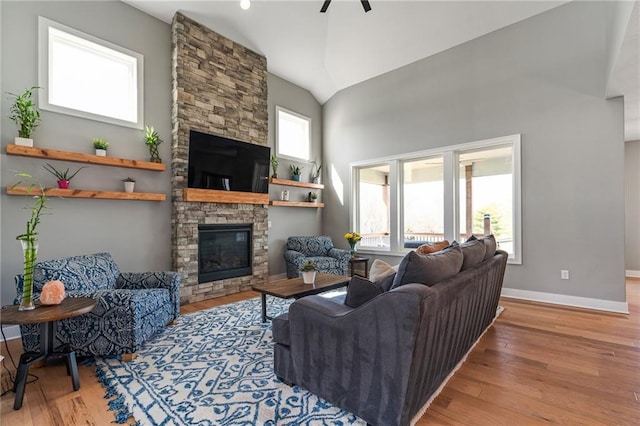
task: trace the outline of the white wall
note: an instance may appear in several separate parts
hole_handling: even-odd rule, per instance
[[[323,228],[336,239],[349,229],[350,182],[349,162],[357,161],[519,133],[522,137],[523,264],[508,266],[504,287],[521,291],[574,296],[591,300],[625,302],[624,268],[623,107],[621,98],[608,101],[604,99],[612,10],[611,3],[573,2],[405,67],[341,91],[326,103],[324,109],[324,151],[338,177],[326,183]],[[571,280],[560,280],[560,269],[570,269]]]
[[[640,140],[625,142],[625,268],[634,276],[640,276]]]
[[[121,2],[3,2],[1,6],[2,89],[1,128],[2,153],[0,157],[2,187],[15,183],[14,169],[35,175],[46,186],[55,186],[54,178],[42,168],[47,161],[6,155],[4,147],[17,135],[15,127],[7,118],[11,102],[5,92],[19,93],[37,84],[37,22],[40,15],[140,53],[144,55],[145,81],[145,123],[154,125],[166,143],[160,145],[160,156],[170,168],[170,109],[171,91],[170,68],[170,30],[168,25]],[[78,174],[71,182],[74,188],[121,191],[121,179],[129,175],[137,179],[136,190],[143,192],[159,192],[167,194],[167,202],[74,199],[50,199],[48,215],[43,216],[39,228],[39,260],[104,251],[110,251],[123,271],[167,270],[171,268],[170,211],[170,169],[162,173],[93,165]],[[149,154],[141,131],[50,112],[42,110],[42,123],[34,135],[36,146],[78,152],[93,153],[91,139],[100,137],[110,141],[109,155],[133,159],[148,160]],[[1,303],[10,304],[16,294],[12,277],[22,272],[21,248],[14,237],[23,232],[30,212],[22,208],[29,202],[25,197],[7,196],[3,190],[0,199],[2,204],[1,229]],[[83,164],[53,161],[55,168],[77,168]]]

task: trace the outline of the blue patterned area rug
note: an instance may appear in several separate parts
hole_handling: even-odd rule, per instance
[[[168,327],[140,350],[136,359],[131,362],[122,362],[117,359],[97,359],[97,375],[107,390],[106,397],[118,396],[109,403],[116,412],[116,422],[125,423],[132,414],[139,425],[334,425],[365,424],[361,419],[330,404],[302,388],[289,386],[279,381],[273,373],[273,348],[270,322],[261,323],[260,298],[255,298],[180,317],[175,325]],[[269,316],[273,316],[286,311],[291,301],[268,297]]]

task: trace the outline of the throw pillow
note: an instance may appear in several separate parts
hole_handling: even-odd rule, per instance
[[[393,283],[392,288],[396,288],[405,284],[412,283],[421,283],[430,286],[440,282],[458,273],[462,267],[463,259],[463,255],[459,246],[455,245],[434,253],[427,255],[420,255],[413,251],[408,253],[401,262]]]
[[[349,283],[344,304],[350,307],[354,308],[358,307],[384,292],[376,283],[370,281],[365,278],[355,275],[357,276],[352,277]]]
[[[494,235],[490,233],[490,235],[479,237],[479,238],[473,235],[466,240],[468,241],[479,240],[484,242],[485,246],[485,254],[483,260],[486,260],[494,256],[497,248],[497,244]]]
[[[372,264],[369,273],[369,279],[372,281],[377,282],[386,277],[397,272],[398,265],[394,267],[383,261],[379,259],[375,259]]]
[[[483,262],[486,249],[483,241],[477,240],[466,241],[460,245],[463,255],[463,262],[461,270],[465,270],[472,267],[477,265]]]
[[[415,251],[419,254],[430,254],[441,250],[449,246],[450,244],[448,240],[438,242],[426,243],[418,247]]]

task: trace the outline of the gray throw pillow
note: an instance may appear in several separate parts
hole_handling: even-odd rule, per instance
[[[430,286],[440,282],[458,273],[462,267],[463,259],[463,255],[460,248],[457,244],[428,255],[420,255],[412,251],[405,256],[400,264],[398,272],[395,277],[392,287],[392,289],[410,283],[420,283]]]
[[[485,253],[483,261],[488,259],[494,256],[497,248],[497,244],[494,235],[490,233],[490,235],[479,237],[474,236],[476,235],[472,235],[466,240],[469,241],[478,240],[482,241],[485,245]]]
[[[350,307],[354,308],[358,307],[384,292],[377,284],[363,277],[355,275],[357,276],[352,277],[349,283],[344,304]]]
[[[486,249],[483,241],[477,240],[468,240],[460,245],[463,255],[463,262],[461,270],[465,270],[472,267],[477,265],[483,262]]]

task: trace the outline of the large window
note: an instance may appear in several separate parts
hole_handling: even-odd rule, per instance
[[[447,147],[395,157],[352,164],[354,183],[354,211],[351,228],[364,236],[360,244],[361,250],[384,251],[391,253],[402,253],[425,242],[447,239],[463,242],[472,234],[480,235],[493,233],[500,248],[508,252],[510,263],[521,263],[520,216],[520,135],[505,137]]]
[[[140,129],[143,127],[143,59],[142,55],[47,19],[39,17],[39,86],[43,88],[41,92],[40,105],[42,109]]]
[[[277,156],[297,160],[309,161],[311,153],[311,119],[300,114],[290,111],[276,105],[276,140]]]

